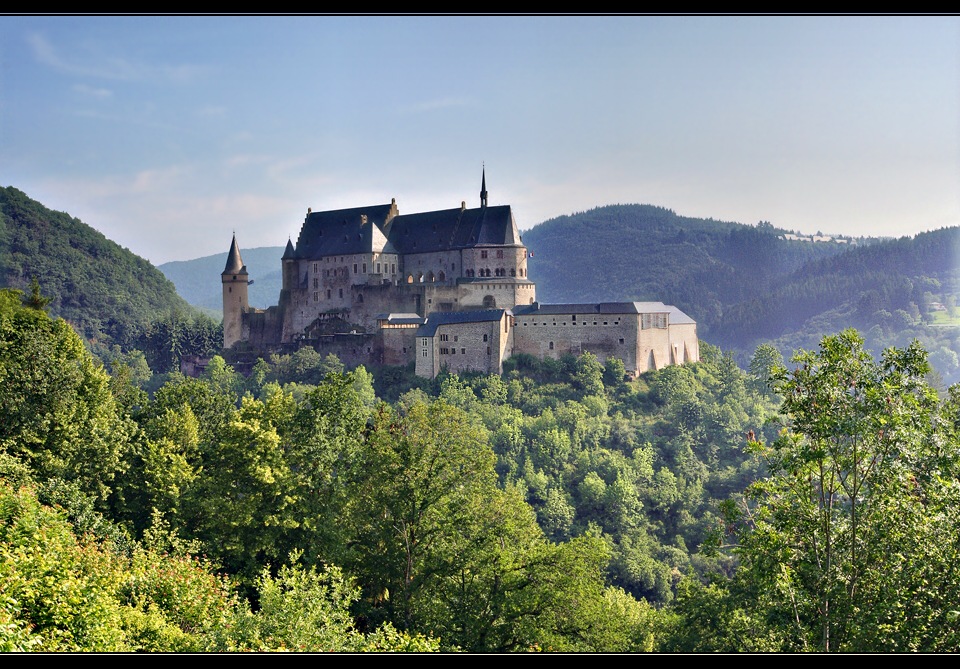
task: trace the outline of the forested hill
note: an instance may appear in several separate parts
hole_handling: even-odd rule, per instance
[[[173,311],[192,312],[191,308],[177,293],[173,284],[151,263],[106,238],[103,234],[66,213],[50,210],[14,187],[0,188],[0,286],[28,290],[32,280],[36,279],[44,296],[52,298],[48,311],[74,324],[87,339],[94,339],[106,335],[111,338],[123,338],[129,330]]]
[[[836,257],[811,263],[777,281],[764,296],[728,308],[710,336],[713,343],[739,350],[741,363],[758,343],[770,342],[786,355],[799,349],[814,350],[823,335],[852,327],[864,333],[866,346],[875,356],[890,346],[903,347],[916,339],[928,351],[931,364],[945,386],[960,382],[960,312],[957,307],[957,295],[960,288],[960,228],[952,227],[854,249]]]
[[[713,331],[715,341],[722,344],[736,341],[741,345],[788,336],[792,333],[811,329],[816,321],[818,330],[855,327],[868,331],[875,327],[893,326],[897,329],[908,329],[928,319],[933,302],[950,302],[955,293],[960,255],[960,228],[953,227],[849,249],[844,253],[808,263],[788,275],[777,278],[762,295],[728,308]]]
[[[819,243],[786,240],[782,231],[765,222],[757,226],[680,216],[665,208],[648,205],[611,205],[546,221],[523,233],[523,241],[533,256],[529,263],[530,278],[537,283],[537,296],[541,302],[661,301],[678,306],[699,322],[702,336],[708,336],[727,307],[765,294],[776,280],[798,269],[808,262],[843,253],[850,245],[835,242]]]
[[[532,254],[528,269],[542,303],[653,300],[676,305],[696,320],[701,338],[734,353],[740,364],[746,364],[758,344],[770,341],[787,357],[798,349],[814,349],[822,336],[853,327],[865,333],[867,348],[876,354],[888,346],[905,346],[915,338],[930,352],[930,360],[946,382],[960,381],[960,341],[958,337],[956,299],[960,278],[960,228],[954,227],[897,239],[843,238],[815,242],[792,239],[790,233],[763,222],[755,226],[680,216],[669,210],[649,205],[612,205],[547,221],[525,232],[522,239]]]

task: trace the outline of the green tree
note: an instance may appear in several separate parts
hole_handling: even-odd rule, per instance
[[[108,496],[128,439],[127,425],[120,415],[110,389],[110,378],[85,349],[82,340],[64,320],[52,320],[44,311],[22,305],[20,291],[2,290],[0,294],[0,449],[28,463],[38,480],[55,477],[79,482],[85,491],[103,503]]]
[[[800,352],[792,358],[796,368],[775,372],[775,389],[784,398],[782,412],[787,426],[773,445],[753,444],[765,456],[771,476],[752,485],[741,506],[727,505],[727,521],[734,526],[741,563],[734,590],[743,596],[739,607],[751,619],[763,618],[776,626],[782,650],[854,651],[905,650],[957,650],[960,639],[951,620],[960,585],[957,542],[942,537],[958,537],[956,439],[945,439],[935,393],[924,380],[929,368],[924,350],[916,342],[902,349],[888,348],[877,362],[864,350],[862,337],[851,329],[823,339],[818,352]]]

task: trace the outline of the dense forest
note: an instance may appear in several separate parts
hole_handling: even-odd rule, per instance
[[[0,301],[0,648],[15,651],[435,650],[484,652],[545,651],[953,651],[960,648],[955,603],[960,592],[960,485],[960,392],[939,396],[927,381],[927,353],[916,344],[873,358],[853,329],[829,336],[786,366],[773,346],[757,347],[749,373],[708,343],[701,363],[662,369],[630,382],[615,359],[602,366],[592,355],[551,361],[515,357],[504,375],[415,379],[407,369],[382,370],[382,378],[309,350],[259,361],[250,377],[239,376],[218,356],[197,380],[171,373],[149,394],[122,363],[108,374],[65,320],[50,318],[39,295],[4,289]]]
[[[170,284],[78,221],[5,190],[0,255],[7,289],[0,289],[0,650],[11,651],[797,652],[960,651],[960,418],[960,386],[949,387],[930,365],[957,349],[946,337],[927,345],[927,308],[937,300],[952,310],[954,230],[849,247],[780,240],[771,227],[682,220],[666,210],[648,208],[650,237],[664,231],[681,245],[700,240],[664,266],[662,290],[681,285],[688,250],[703,266],[747,269],[761,246],[776,256],[759,297],[713,279],[696,299],[716,300],[711,329],[720,342],[753,314],[738,314],[735,299],[800,320],[743,349],[701,342],[701,361],[628,378],[618,360],[510,358],[502,375],[416,377],[410,368],[352,369],[310,348],[259,358],[248,375],[239,375],[220,354],[220,325],[177,300],[150,303],[151,285],[166,295]],[[62,266],[41,277],[47,246],[24,253],[31,229],[42,230],[57,258],[81,249],[86,283]],[[182,376],[178,365],[186,353],[213,357],[200,378]],[[129,306],[100,301],[115,272]],[[596,299],[663,299],[695,311],[669,295],[638,293]],[[524,235],[538,262],[545,254],[532,229]],[[822,302],[825,311],[805,314],[802,305]],[[119,276],[143,272],[142,286]]]

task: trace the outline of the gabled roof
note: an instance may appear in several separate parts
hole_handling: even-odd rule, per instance
[[[433,337],[438,327],[442,325],[466,323],[475,323],[497,321],[501,320],[506,310],[502,309],[468,311],[454,312],[435,312],[428,315],[424,324],[416,332],[416,337]]]
[[[536,302],[529,305],[520,305],[513,307],[512,312],[515,316],[520,316],[578,314],[589,315],[612,314],[634,314],[667,313],[671,323],[677,324],[686,323],[695,325],[695,321],[675,306],[665,304],[661,302],[609,302],[593,304],[542,304]]]
[[[415,313],[380,313],[382,314],[377,314],[376,319],[378,322],[385,321],[390,324],[413,324],[420,325],[424,323],[425,319],[417,314]]]
[[[615,302],[576,304],[542,304],[538,302],[528,305],[519,305],[513,308],[513,313],[518,316],[539,315],[581,314],[588,315],[611,314],[631,314],[669,311],[664,304],[656,303]],[[659,304],[660,309],[639,309],[640,304],[647,307]]]
[[[234,234],[224,270],[221,274],[248,274],[241,257],[239,247]]]
[[[295,251],[295,258],[308,259],[326,256],[377,252],[396,253],[383,234],[383,228],[395,209],[395,204],[386,204],[337,210],[308,213],[298,238]]]
[[[491,245],[522,246],[520,236],[509,205],[469,209],[460,208],[396,216],[387,226],[387,234],[390,241],[400,254],[431,252]]]
[[[676,307],[668,304],[669,314],[669,320],[671,324],[696,324],[696,321]]]

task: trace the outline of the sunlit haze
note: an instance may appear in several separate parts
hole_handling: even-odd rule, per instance
[[[558,216],[608,204],[645,203],[667,207],[683,215],[749,223],[765,220],[790,231],[898,237],[960,224],[960,17],[39,17],[0,16],[0,186],[14,186],[52,209],[68,212],[155,264],[225,252],[235,231],[242,247],[279,246],[296,237],[308,206],[316,210],[385,203],[395,197],[401,213],[479,205],[480,171],[485,164],[490,204],[511,204],[521,230]]]

